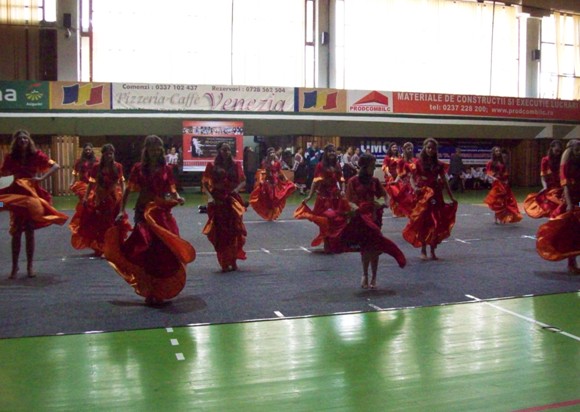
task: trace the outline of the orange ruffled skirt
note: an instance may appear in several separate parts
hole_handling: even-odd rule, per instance
[[[535,219],[544,218],[553,218],[566,211],[562,209],[564,205],[563,198],[563,188],[554,188],[549,190],[529,194],[524,201],[523,206],[524,210],[528,216]]]
[[[409,217],[411,214],[416,202],[416,197],[412,188],[409,184],[402,181],[398,181],[400,182],[387,184],[385,189],[389,197],[389,206],[394,216],[399,217]]]
[[[0,211],[5,210],[10,211],[10,234],[13,235],[23,228],[19,227],[23,224],[31,225],[34,230],[54,224],[64,225],[68,219],[68,216],[55,209],[50,202],[50,194],[40,187],[33,181],[29,179],[17,179],[9,186],[0,190],[0,202],[3,206]]]
[[[442,196],[436,196],[435,192],[430,187],[424,187],[418,195],[416,205],[409,217],[410,221],[403,230],[402,235],[410,244],[417,248],[422,246],[423,244],[433,246],[437,245],[450,236],[453,227],[455,222],[458,203],[454,202],[450,204],[444,202]]]
[[[278,180],[277,184],[271,184],[265,181],[255,187],[250,196],[249,203],[259,216],[268,221],[272,221],[278,218],[282,212],[286,204],[287,199],[296,189],[295,185],[289,181]]]
[[[496,219],[503,224],[510,223],[516,223],[522,220],[522,216],[519,210],[516,198],[508,185],[504,184],[498,180],[495,180],[489,192],[484,201],[495,214]]]
[[[551,261],[557,261],[580,255],[580,208],[575,208],[573,211],[562,214],[541,225],[538,229],[537,234],[536,249],[539,255],[544,259]]]
[[[127,240],[123,242],[123,228],[116,224],[105,233],[104,256],[121,277],[132,286],[137,294],[146,298],[161,300],[170,299],[178,295],[185,286],[186,278],[186,265],[195,260],[196,252],[190,243],[180,238],[176,222],[170,211],[178,202],[172,201],[158,200],[147,205],[144,214],[144,221],[137,224]]]

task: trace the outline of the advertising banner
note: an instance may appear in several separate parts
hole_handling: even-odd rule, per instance
[[[446,115],[455,117],[459,116],[526,119],[563,120],[578,121],[580,117],[580,101],[490,96],[462,95],[431,93],[392,92],[394,113],[399,114]]]
[[[91,83],[69,82],[50,82],[50,109],[73,110],[110,110],[111,106],[110,95],[110,83]]]
[[[176,84],[151,84],[113,83],[112,88],[112,98],[113,110],[197,111],[233,112],[294,112],[294,87],[233,86],[190,85]]]
[[[330,89],[319,89],[297,88],[295,100],[296,104],[296,112],[327,113],[346,113],[346,90]]]
[[[348,113],[375,114],[393,114],[393,99],[392,92],[366,91],[348,91]]]
[[[0,81],[0,110],[5,109],[30,110],[49,110],[49,82],[17,81]]]
[[[235,160],[239,162],[243,162],[243,122],[227,121],[183,121],[183,142],[182,151],[184,172],[203,172],[207,164],[213,161],[217,154],[217,145],[222,142],[228,143],[232,151],[232,155]]]

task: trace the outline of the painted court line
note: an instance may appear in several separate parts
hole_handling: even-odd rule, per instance
[[[539,326],[544,329],[551,331],[555,333],[559,333],[569,338],[576,340],[580,342],[580,337],[574,335],[566,332],[556,327],[544,323],[517,313],[506,309],[483,300],[474,296],[466,294],[465,296],[478,302],[480,302],[492,307],[498,310],[519,318],[531,323],[535,324]]]
[[[169,333],[173,333],[173,328],[169,327],[165,329],[167,330],[166,331]]]
[[[384,309],[376,305],[372,304],[368,304],[368,306],[378,311],[383,311]]]
[[[174,346],[178,346],[179,344],[178,340],[176,339],[170,339],[171,345]]]
[[[285,316],[279,311],[274,311],[274,313],[277,317],[281,318],[285,318]]]
[[[184,353],[176,353],[175,356],[176,354],[176,358],[178,361],[182,361],[186,359],[185,358],[183,354]]]
[[[544,405],[522,409],[517,410],[513,412],[538,412],[553,409],[557,409],[576,405],[580,405],[580,399],[573,400]]]

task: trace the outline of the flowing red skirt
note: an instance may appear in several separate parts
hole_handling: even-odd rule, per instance
[[[504,224],[507,223],[516,223],[522,220],[522,216],[519,210],[516,198],[515,197],[509,186],[504,184],[498,180],[495,180],[489,192],[484,201],[495,214],[495,218],[500,222]]]
[[[216,251],[219,264],[225,271],[230,266],[236,266],[236,260],[246,260],[246,254],[243,249],[247,233],[243,220],[243,215],[246,209],[241,198],[237,195],[228,197],[222,201],[217,200],[208,204],[208,220],[204,228],[202,233],[206,235]]]
[[[104,252],[105,235],[108,229],[115,225],[115,220],[120,211],[122,200],[122,193],[120,187],[118,187],[109,193],[97,197],[94,191],[89,195],[85,206],[81,201],[77,204],[74,216],[72,217],[69,227],[72,233],[71,240],[72,246],[76,249],[83,249],[92,248],[98,255]],[[125,240],[131,228],[126,212],[121,222],[117,222],[120,238]]]
[[[170,299],[178,295],[185,286],[186,278],[186,265],[195,260],[196,252],[192,245],[179,237],[179,231],[175,220],[170,211],[178,202],[158,200],[147,205],[144,214],[145,220],[137,224],[127,240],[123,242],[123,229],[117,224],[107,231],[105,237],[104,256],[124,280],[132,286],[137,294],[146,298],[153,298],[159,300]]]
[[[575,208],[573,211],[564,213],[550,220],[543,224],[538,228],[537,235],[536,248],[539,255],[544,259],[551,261],[557,261],[580,255],[580,208]]]
[[[371,252],[385,253],[393,257],[401,268],[405,267],[406,263],[406,257],[397,245],[383,235],[381,230],[382,214],[382,209],[375,210],[376,215],[374,220],[372,213],[375,207],[374,204],[370,203],[363,203],[344,227],[340,234],[340,240],[344,245],[346,251],[351,251],[358,250],[362,253]]]
[[[347,214],[350,210],[350,206],[347,200],[343,198],[327,198],[318,196],[313,210],[310,209],[307,204],[303,203],[294,211],[294,219],[306,219],[316,224],[319,229],[319,234],[311,241],[311,246],[317,246],[324,242],[325,251],[332,253],[340,253],[344,252],[344,245],[339,238],[341,232],[347,223]]]
[[[423,244],[433,246],[437,245],[450,236],[453,227],[455,223],[457,207],[457,201],[447,205],[443,200],[442,194],[439,196],[430,188],[424,186],[418,195],[416,205],[409,217],[410,221],[403,230],[403,238],[415,247],[421,247]]]
[[[76,181],[73,184],[70,188],[70,189],[79,199],[79,201],[82,201],[85,195],[88,185],[86,182],[80,181]]]
[[[410,184],[400,181],[399,182],[385,185],[385,188],[389,197],[389,206],[392,211],[394,216],[399,217],[409,217],[411,214],[416,202],[416,197]]]
[[[26,224],[31,225],[33,229],[39,229],[53,224],[64,225],[69,217],[55,209],[51,204],[51,195],[30,179],[17,179],[9,186],[0,190],[0,201],[3,205],[0,209],[0,211],[6,210],[10,211],[10,234],[14,235],[17,231],[22,229],[21,225]]]
[[[276,185],[271,184],[265,181],[255,187],[250,196],[249,203],[259,216],[268,221],[272,221],[278,218],[282,212],[286,204],[287,199],[296,189],[295,185],[292,182],[279,180]]]
[[[554,188],[549,190],[529,194],[524,201],[523,206],[524,210],[528,216],[535,219],[542,218],[554,218],[560,214],[564,213],[563,206],[565,207],[563,200],[563,188]]]

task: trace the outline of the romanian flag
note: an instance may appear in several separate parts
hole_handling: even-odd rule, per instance
[[[104,85],[94,86],[91,83],[81,85],[77,84],[69,86],[63,86],[63,105],[73,104],[77,104],[89,106],[94,105],[98,105],[103,103],[103,93]]]
[[[338,92],[331,92],[331,93],[320,91],[313,91],[309,92],[304,92],[304,101],[303,108],[306,109],[311,108],[315,108],[327,110],[336,109],[337,107],[337,100]]]

